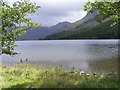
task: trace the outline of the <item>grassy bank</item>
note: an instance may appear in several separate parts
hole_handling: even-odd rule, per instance
[[[117,88],[118,86],[118,78],[116,73],[109,74],[96,75],[88,74],[84,74],[79,72],[71,71],[66,71],[61,67],[57,67],[47,66],[49,67],[44,66],[40,66],[33,64],[18,64],[20,65],[5,66],[1,65],[0,67],[2,67],[2,70],[0,70],[1,77],[0,84],[2,84],[2,88]]]

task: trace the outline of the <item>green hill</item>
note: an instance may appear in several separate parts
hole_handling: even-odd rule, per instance
[[[99,24],[95,26],[82,29],[78,30],[66,31],[59,32],[48,36],[44,39],[50,40],[65,39],[118,39],[119,37],[119,31],[118,33],[119,29],[118,26],[114,27],[111,28],[110,25],[112,22],[113,21],[106,21],[104,22]]]

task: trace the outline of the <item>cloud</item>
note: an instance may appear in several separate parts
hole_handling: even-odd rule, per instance
[[[38,10],[37,11],[36,13],[40,15],[32,14],[34,15],[29,15],[28,18],[32,18],[33,21],[39,24],[42,24],[44,26],[50,26],[58,23],[63,21],[67,21],[72,23],[79,20],[85,16],[88,13],[82,10],[83,6],[88,0],[84,0],[84,3],[83,0],[31,0],[31,1],[36,3],[38,5],[42,7]],[[19,1],[17,0],[6,0],[11,3],[12,3],[16,1]]]
[[[78,20],[79,20],[85,16],[87,12],[85,12],[82,10],[83,6],[85,3],[86,2],[36,2],[38,3],[36,4],[41,6],[41,10],[40,8],[37,12],[39,14],[38,16],[36,15],[28,16],[31,18],[32,18],[33,21],[39,23],[37,24],[42,24],[44,26],[50,26],[58,23],[62,21],[65,21],[74,22]]]

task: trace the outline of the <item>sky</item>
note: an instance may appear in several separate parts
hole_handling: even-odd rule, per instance
[[[32,18],[32,22],[33,21],[40,25],[41,24],[43,26],[51,26],[56,24],[60,22],[67,21],[72,23],[77,21],[81,19],[86,16],[87,12],[85,11],[83,11],[83,5],[89,0],[83,0],[85,1],[81,0],[31,0],[31,1],[36,3],[38,5],[42,7],[38,10],[37,11],[35,14],[31,15],[30,15],[26,18]],[[6,0],[10,3],[17,1],[19,0]],[[94,0],[90,0],[92,1]],[[36,15],[37,14],[39,15]]]

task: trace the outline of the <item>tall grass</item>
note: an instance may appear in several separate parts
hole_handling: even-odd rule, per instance
[[[113,73],[108,75],[108,74],[95,75],[89,74],[80,74],[80,72],[70,71],[65,71],[63,67],[61,66],[57,67],[49,66],[41,66],[33,64],[16,64],[18,65],[5,66],[1,65],[2,69],[0,72],[1,76],[3,79],[4,80],[0,80],[0,84],[2,84],[2,88],[117,88],[118,86],[118,75],[117,73]]]

